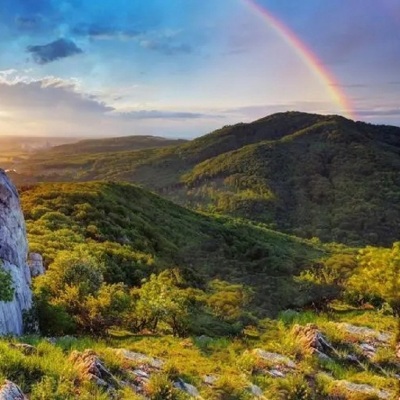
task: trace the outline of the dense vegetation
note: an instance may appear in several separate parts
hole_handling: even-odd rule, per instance
[[[156,331],[158,322],[164,322],[174,334],[205,333],[211,335],[230,334],[266,315],[273,316],[283,309],[309,307],[323,311],[334,299],[341,299],[357,307],[369,302],[381,308],[385,303],[394,313],[400,312],[398,293],[399,245],[395,244],[391,250],[368,247],[360,251],[336,245],[323,245],[317,240],[305,241],[269,230],[262,225],[256,226],[245,221],[199,214],[183,208],[130,184],[93,182],[89,183],[42,184],[22,190],[22,201],[27,223],[31,250],[43,254],[48,271],[45,276],[36,280],[35,287],[47,330],[104,332],[108,327],[128,321],[127,329],[139,331],[145,327]],[[102,320],[102,306],[110,316],[108,322]],[[367,272],[376,284],[368,284],[364,278]],[[53,321],[61,314],[60,327]],[[227,323],[216,324],[217,318]]]
[[[70,184],[42,184],[34,187],[22,189],[21,194],[24,212],[26,217],[31,250],[42,254],[48,267],[60,263],[59,257],[64,257],[64,249],[72,260],[76,252],[88,252],[103,264],[102,274],[106,283],[115,284],[122,282],[129,286],[140,285],[142,279],[165,269],[178,268],[189,285],[206,291],[209,280],[218,279],[234,285],[240,284],[250,288],[253,294],[250,308],[253,312],[272,315],[288,305],[299,306],[311,302],[313,295],[311,289],[299,292],[301,285],[294,277],[316,260],[332,251],[321,245],[310,243],[242,221],[199,214],[185,209],[132,185],[124,184],[95,182]]]
[[[82,180],[107,179],[140,183],[175,201],[191,208],[221,213],[263,222],[275,229],[308,238],[317,237],[324,241],[333,241],[356,245],[370,244],[389,245],[400,237],[400,128],[370,125],[336,116],[324,116],[292,112],[273,115],[251,123],[228,126],[190,142],[168,148],[107,153],[100,155],[80,154],[65,157],[33,159],[21,167],[21,172],[30,173],[40,180]]]

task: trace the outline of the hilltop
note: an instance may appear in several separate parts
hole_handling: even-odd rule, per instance
[[[265,223],[275,229],[307,238],[317,237],[325,241],[334,241],[352,244],[390,244],[400,236],[400,128],[355,122],[338,116],[327,116],[294,112],[275,114],[248,124],[228,126],[187,143],[160,149],[148,149],[140,151],[109,152],[93,155],[88,154],[64,155],[60,151],[56,157],[33,158],[18,169],[40,181],[60,181],[105,179],[138,183],[182,205],[195,209],[227,214]]]
[[[58,155],[65,156],[69,156],[77,154],[91,154],[113,152],[135,150],[164,147],[183,144],[187,142],[187,140],[181,139],[170,139],[161,137],[145,135],[136,135],[134,136],[130,136],[96,139],[87,139],[78,141],[74,143],[64,144],[52,147],[42,155],[44,158]]]

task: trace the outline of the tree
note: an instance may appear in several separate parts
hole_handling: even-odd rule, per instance
[[[190,316],[189,310],[190,304],[193,299],[191,290],[179,287],[178,284],[181,278],[177,270],[163,272],[158,275],[152,274],[146,283],[144,283],[141,288],[134,291],[133,295],[137,298],[134,309],[134,324],[136,329],[148,327],[155,331],[160,322],[166,323],[172,330],[174,336],[181,336],[185,334],[187,330]]]
[[[400,315],[400,242],[395,242],[391,248],[380,248],[368,247],[359,251],[358,263],[358,267],[355,274],[349,280],[349,289],[361,294],[365,297],[372,296],[376,296],[389,303],[393,309],[396,315]]]
[[[78,247],[75,251],[70,252],[64,251],[59,253],[55,260],[50,266],[46,274],[36,279],[34,283],[35,300],[37,305],[40,325],[42,330],[58,333],[70,330],[74,325],[80,332],[89,332],[96,335],[105,335],[110,327],[121,322],[125,311],[129,308],[130,302],[129,296],[123,284],[108,285],[103,282],[103,273],[104,267],[94,256]],[[52,315],[54,326],[49,325],[48,314]]]
[[[249,288],[247,288],[240,284],[231,284],[227,282],[219,280],[214,280],[209,285],[209,295],[206,299],[206,303],[216,316],[225,320],[238,320],[243,313],[244,308],[251,298],[251,292]]]

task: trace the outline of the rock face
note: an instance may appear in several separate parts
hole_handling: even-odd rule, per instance
[[[23,333],[23,311],[31,309],[32,301],[32,295],[30,287],[31,279],[30,271],[26,261],[27,259],[27,245],[25,224],[20,205],[19,197],[15,187],[8,178],[4,171],[0,169],[0,253],[1,267],[10,273],[13,281],[14,291],[14,297],[12,301],[8,302],[0,302],[0,334],[14,334],[19,335]]]

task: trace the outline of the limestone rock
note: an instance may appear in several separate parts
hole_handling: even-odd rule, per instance
[[[3,386],[0,387],[0,400],[27,400],[27,397],[26,397],[18,386],[12,382],[6,380]]]
[[[197,388],[194,386],[185,382],[181,379],[178,379],[175,383],[174,381],[174,386],[178,389],[186,393],[190,396],[194,398],[199,398],[200,396],[200,394]]]
[[[208,385],[212,386],[213,385],[218,381],[218,377],[214,375],[205,375],[203,378],[203,382],[207,385]]]
[[[26,355],[32,355],[36,353],[37,353],[37,349],[33,346],[28,344],[20,343],[10,343],[9,347],[17,349],[19,350]]]
[[[0,257],[2,268],[10,273],[12,278],[14,290],[14,297],[12,301],[8,302],[0,302],[0,334],[14,334],[19,335],[23,333],[23,312],[30,309],[32,305],[32,293],[30,288],[31,278],[30,271],[26,261],[27,259],[27,245],[25,224],[17,191],[3,170],[0,170]]]
[[[44,274],[45,273],[45,269],[43,263],[43,259],[41,255],[37,253],[30,253],[28,257],[28,263],[32,277],[36,277]]]
[[[340,392],[344,394],[353,393],[357,393],[361,395],[375,396],[383,400],[391,398],[391,394],[384,390],[378,389],[370,385],[366,384],[358,384],[343,380],[336,382],[335,386]]]
[[[249,385],[248,389],[252,395],[256,398],[263,398],[263,392],[261,388],[256,385],[252,384]]]
[[[380,332],[367,327],[360,326],[356,326],[351,324],[345,323],[337,324],[338,328],[354,336],[361,341],[366,342],[369,340],[373,340],[375,342],[379,342],[382,344],[389,344],[392,338],[391,334],[387,332]]]
[[[272,366],[279,366],[284,367],[290,369],[294,369],[296,368],[296,364],[289,358],[283,355],[277,353],[269,352],[266,351],[261,349],[254,349],[252,353],[259,357],[263,360],[268,364]]]
[[[164,361],[156,358],[151,357],[141,353],[131,351],[124,349],[116,349],[116,353],[121,356],[127,360],[139,363],[140,364],[148,365],[153,368],[156,369],[160,369],[164,366]]]
[[[104,365],[97,355],[93,350],[88,349],[81,353],[77,351],[72,352],[69,358],[79,372],[82,380],[87,380],[95,382],[99,386],[110,388],[115,388],[120,386],[117,381]]]
[[[304,325],[306,326],[296,325],[294,326],[292,331],[294,335],[299,342],[302,346],[305,352],[318,355],[321,358],[325,359],[329,359],[329,356],[326,354],[334,353],[335,351],[332,345],[328,341],[322,334],[319,330],[318,326],[311,324]]]

